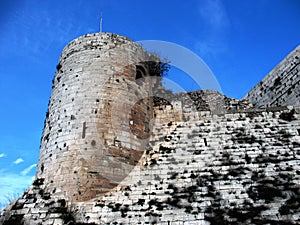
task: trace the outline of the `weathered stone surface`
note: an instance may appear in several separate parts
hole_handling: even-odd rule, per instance
[[[243,98],[254,104],[257,107],[281,106],[296,105],[300,106],[300,46],[298,46],[283,60],[259,83]]]
[[[61,55],[56,74],[53,81],[53,88],[43,134],[39,161],[37,171],[37,178],[43,178],[45,183],[45,190],[53,194],[57,192],[66,196],[72,201],[86,201],[102,194],[116,186],[132,169],[142,155],[143,144],[139,138],[149,134],[149,126],[147,131],[144,126],[150,122],[150,109],[147,109],[147,101],[143,101],[134,112],[138,115],[133,124],[134,128],[130,130],[128,122],[132,106],[140,99],[138,95],[147,96],[151,95],[150,90],[145,83],[138,85],[135,81],[138,66],[144,69],[143,77],[152,72],[140,64],[146,61],[157,60],[154,56],[147,53],[137,44],[124,37],[107,33],[98,33],[77,38],[65,47]],[[134,136],[132,131],[140,134]]]

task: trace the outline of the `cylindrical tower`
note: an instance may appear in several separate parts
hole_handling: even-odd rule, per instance
[[[149,54],[139,45],[124,37],[115,34],[101,33],[90,34],[77,38],[67,45],[62,52],[53,83],[52,95],[49,103],[41,145],[40,154],[36,178],[44,180],[45,190],[58,195],[63,194],[71,201],[84,201],[99,196],[114,187],[129,173],[131,169],[138,161],[141,156],[145,146],[145,140],[149,132],[152,107],[151,100],[146,98],[151,95],[151,84],[147,81],[136,80],[151,74],[151,70],[157,57]]]

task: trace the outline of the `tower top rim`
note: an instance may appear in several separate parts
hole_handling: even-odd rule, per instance
[[[108,43],[121,44],[125,43],[129,44],[129,43],[143,49],[143,47],[138,43],[125,36],[114,33],[106,32],[97,32],[93,33],[90,33],[82,35],[72,40],[64,47],[60,56],[60,60],[64,59],[64,58],[68,57],[70,51],[74,51],[72,50],[78,51],[78,49],[83,49],[90,45],[91,45],[92,48],[95,44],[95,42],[100,45],[106,46]],[[143,51],[147,52],[145,49]]]
[[[77,37],[73,39],[64,47],[63,51],[71,45],[77,43],[75,44],[79,44],[77,42],[83,39],[94,37],[99,37],[104,40],[106,39],[113,38],[111,37],[117,38],[124,39],[124,40],[138,44],[131,39],[125,36],[114,33],[108,32],[96,32],[92,33],[88,33]]]

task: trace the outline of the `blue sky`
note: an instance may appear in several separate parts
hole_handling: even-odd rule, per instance
[[[181,1],[153,0],[149,1],[125,0],[120,1],[104,0],[50,0],[46,1],[28,0],[19,1],[1,0],[0,5],[0,97],[0,202],[5,201],[7,195],[11,195],[17,192],[21,193],[31,182],[35,174],[35,167],[38,159],[40,139],[49,98],[51,94],[51,83],[60,54],[64,46],[73,39],[81,35],[99,31],[99,14],[103,12],[103,31],[111,32],[126,36],[135,41],[144,40],[162,40],[176,43],[189,49],[201,57],[215,75],[224,93],[230,97],[241,98],[289,53],[300,43],[300,0],[197,0]],[[168,77],[187,90],[198,89],[196,84],[188,82],[187,78],[171,71]]]

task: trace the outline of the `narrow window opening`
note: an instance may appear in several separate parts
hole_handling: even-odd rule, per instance
[[[207,142],[206,138],[204,138],[204,142],[205,146],[207,146]]]

